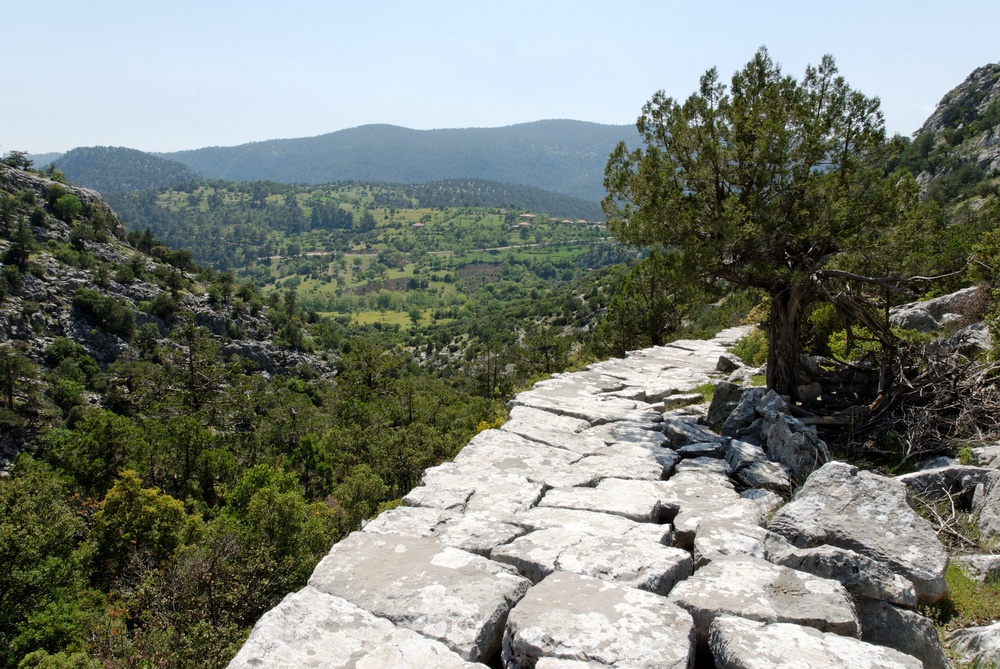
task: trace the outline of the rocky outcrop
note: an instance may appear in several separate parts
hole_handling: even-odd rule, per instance
[[[398,508],[385,512],[332,549],[301,594],[290,597],[259,623],[231,667],[289,666],[307,650],[335,642],[342,624],[345,648],[330,648],[315,666],[354,667],[359,635],[371,640],[371,657],[403,658],[410,631],[430,640],[405,666],[430,666],[422,657],[441,658],[434,667],[467,660],[505,669],[573,669],[602,667],[781,666],[804,667],[851,666],[920,667],[941,655],[915,605],[941,596],[935,580],[940,556],[923,543],[922,521],[904,514],[906,485],[833,463],[800,475],[807,481],[792,503],[780,508],[795,484],[791,466],[772,457],[772,443],[758,431],[768,415],[790,417],[781,399],[754,390],[747,427],[759,421],[746,440],[723,436],[698,420],[705,408],[673,408],[665,392],[710,379],[724,346],[738,334],[731,332],[709,342],[682,342],[544,381],[514,399],[507,425],[478,434],[453,461],[430,469]],[[363,609],[396,629],[372,629],[367,618],[360,633],[340,610]],[[877,539],[891,530],[901,535],[893,545]],[[898,528],[879,520],[881,513],[898,518]],[[852,518],[867,514],[868,534]],[[327,607],[322,612],[296,611],[309,606]]]
[[[906,487],[896,480],[871,473],[843,463],[831,462],[813,474],[797,493],[795,499],[777,512],[770,526],[771,531],[781,535],[796,547],[805,548],[827,545],[850,550],[885,564],[894,572],[906,578],[913,584],[918,600],[924,603],[933,603],[943,598],[948,591],[943,577],[948,564],[948,556],[929,524],[908,505]]]

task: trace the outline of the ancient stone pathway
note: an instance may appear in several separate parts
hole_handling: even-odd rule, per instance
[[[510,419],[502,428],[479,433],[453,461],[430,469],[400,507],[384,513],[333,547],[305,587],[265,614],[230,667],[349,667],[360,669],[483,667],[554,669],[676,667],[938,667],[948,666],[932,626],[914,611],[917,604],[941,597],[946,559],[906,509],[904,485],[833,462],[818,470],[795,503],[784,504],[802,455],[774,463],[778,439],[726,438],[697,422],[707,408],[686,391],[718,377],[719,359],[743,332],[733,328],[708,341],[683,341],[593,365],[584,372],[559,374],[512,399]],[[741,416],[772,431],[794,420],[777,411],[781,401],[758,394]],[[906,532],[902,547],[888,537],[894,527]]]

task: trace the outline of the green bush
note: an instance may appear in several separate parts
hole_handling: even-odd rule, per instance
[[[754,331],[740,339],[733,348],[732,352],[747,364],[752,367],[758,367],[767,362],[768,350],[768,341],[766,333],[760,329],[755,329]]]
[[[74,218],[82,213],[83,209],[83,204],[77,196],[71,194],[67,194],[58,198],[52,205],[53,213],[61,220],[65,222],[69,222]]]
[[[135,318],[132,309],[126,304],[112,297],[103,295],[97,291],[80,287],[74,295],[73,306],[77,309],[89,320],[107,332],[126,339],[131,338],[135,327]]]

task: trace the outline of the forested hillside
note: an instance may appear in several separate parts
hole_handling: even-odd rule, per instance
[[[183,164],[157,157],[137,150],[118,147],[90,147],[74,149],[57,158],[58,168],[70,182],[96,190],[105,195],[117,192],[127,192],[187,183],[198,178],[197,174]]]

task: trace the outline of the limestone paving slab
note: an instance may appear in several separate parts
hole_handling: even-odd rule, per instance
[[[585,420],[594,425],[610,422],[631,420],[649,422],[662,419],[662,415],[652,410],[647,403],[618,398],[605,395],[599,396],[575,393],[558,388],[550,389],[534,389],[520,393],[508,403],[508,407],[525,406],[545,410],[561,415]]]
[[[641,536],[632,535],[614,536],[582,534],[567,529],[546,529],[525,535],[509,544],[496,547],[491,554],[492,559],[512,566],[522,575],[536,583],[555,571],[566,571],[624,584],[665,596],[677,582],[691,575],[694,566],[688,551],[669,547]]]
[[[671,545],[671,525],[631,521],[624,517],[606,513],[553,507],[534,507],[515,515],[513,521],[529,531],[548,529],[566,529],[578,534],[585,534],[597,536],[626,537],[624,536],[640,537],[666,545]]]
[[[529,669],[538,667],[542,658],[596,662],[605,666],[635,669],[687,669],[694,660],[694,628],[691,616],[662,597],[651,593],[585,576],[564,572],[554,572],[530,590],[509,615],[503,643],[502,659],[505,669]]]
[[[474,464],[463,464],[451,462],[425,470],[421,485],[411,490],[401,501],[406,506],[437,508],[471,514],[478,514],[503,522],[509,522],[515,512],[534,506],[541,497],[546,485],[540,481]]]
[[[589,422],[579,419],[555,414],[545,411],[524,406],[516,406],[509,411],[509,421],[517,421],[529,424],[536,424],[552,431],[578,433],[591,427]]]
[[[355,532],[333,547],[316,568],[308,584],[323,592],[343,598],[358,606],[398,625],[440,641],[464,659],[474,661],[490,658],[499,647],[506,618],[511,608],[528,590],[530,582],[503,565],[466,551],[446,546],[438,540],[429,538]]]
[[[487,557],[494,547],[511,542],[527,531],[521,526],[497,521],[493,518],[474,514],[469,515],[428,507],[401,506],[382,513],[363,527],[363,532],[381,534],[395,534],[439,538],[445,545],[469,551]]]
[[[622,443],[633,444],[654,447],[659,447],[667,445],[667,439],[660,430],[661,425],[653,422],[621,421],[615,421],[595,426],[583,431],[582,435],[591,436],[601,440],[607,445]]]
[[[830,462],[810,475],[793,500],[778,510],[770,524],[770,530],[782,535],[795,546],[805,548],[826,544],[852,550],[889,566],[893,571],[910,580],[914,585],[918,599],[923,603],[935,603],[947,594],[944,574],[948,564],[948,556],[929,523],[908,506],[906,488],[901,482],[839,462]]]
[[[696,567],[700,568],[716,557],[722,555],[748,556],[762,559],[766,557],[765,542],[767,531],[758,525],[737,521],[714,520],[710,519],[699,524],[693,544],[693,556]]]
[[[439,642],[375,616],[343,599],[306,586],[303,590],[287,595],[279,605],[264,614],[239,652],[228,665],[229,669],[255,669],[262,666],[271,669],[297,669],[301,667],[313,667],[317,669],[422,669],[434,667],[444,669],[483,669],[485,665],[468,662]]]
[[[598,481],[610,478],[644,480],[661,480],[664,475],[664,465],[651,457],[645,458],[637,458],[630,454],[613,452],[608,454],[586,456],[576,463],[573,467],[593,475],[592,477]],[[672,459],[667,460],[672,463]]]
[[[604,442],[591,436],[578,433],[551,429],[542,422],[528,422],[523,419],[516,419],[507,421],[500,429],[548,446],[569,451],[581,455],[601,454],[607,446]]]
[[[658,490],[655,485],[660,482],[606,478],[593,488],[580,487],[566,488],[556,488],[546,491],[537,505],[541,507],[552,507],[605,513],[623,517],[637,522],[656,523],[660,518],[660,506]]]
[[[769,563],[754,557],[719,555],[689,578],[677,584],[667,598],[689,611],[694,618],[700,643],[707,642],[710,625],[715,618],[724,615],[733,615],[762,622],[788,622],[848,636],[858,636],[858,625],[850,596],[840,583]]]
[[[920,669],[924,666],[918,659],[895,650],[866,643],[857,639],[818,631],[809,627],[785,623],[764,623],[731,616],[721,616],[712,623],[709,638],[709,644],[717,669],[840,669],[847,667],[854,669]]]

